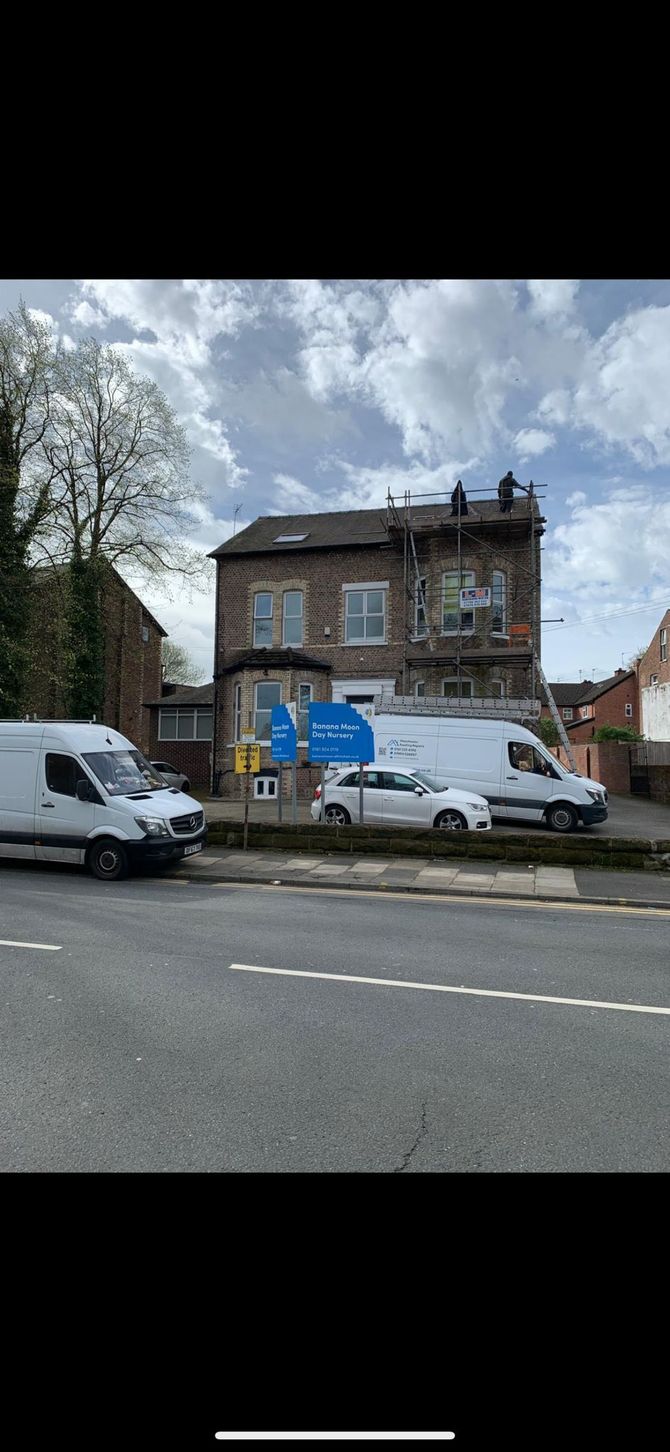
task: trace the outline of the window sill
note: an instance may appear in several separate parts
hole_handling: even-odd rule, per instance
[[[491,631],[490,633],[492,637],[509,640],[510,638],[508,631]]]
[[[346,641],[343,643],[345,647],[358,648],[362,648],[386,646],[389,643],[385,640],[379,640],[375,641],[369,640],[363,640],[359,641]]]
[[[460,632],[456,629],[453,630],[442,630],[440,633],[441,637],[446,638],[457,638]],[[472,636],[476,634],[474,626],[466,629],[462,629],[460,633],[461,637],[466,636]]]

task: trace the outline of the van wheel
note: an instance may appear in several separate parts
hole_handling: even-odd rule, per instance
[[[326,823],[330,825],[341,826],[350,824],[351,820],[350,816],[347,810],[337,804],[326,808],[325,817]]]
[[[126,852],[122,844],[114,839],[102,839],[96,841],[89,850],[88,857],[88,866],[93,875],[101,880],[110,881],[125,878],[128,874],[128,860]]]
[[[455,810],[451,809],[443,812],[436,818],[434,825],[437,828],[449,830],[460,830],[467,829],[467,823],[463,816]]]
[[[568,804],[560,803],[549,809],[546,817],[549,827],[553,830],[562,833],[567,833],[575,831],[578,825],[578,816],[574,809]]]

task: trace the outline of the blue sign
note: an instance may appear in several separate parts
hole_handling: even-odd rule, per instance
[[[375,758],[374,730],[352,705],[343,703],[322,704],[318,703],[309,706],[309,760],[315,762],[372,762]]]
[[[294,762],[297,758],[297,731],[286,705],[272,706],[271,715],[271,757],[274,762]]]

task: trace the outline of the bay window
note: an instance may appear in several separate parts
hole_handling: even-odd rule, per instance
[[[273,681],[258,681],[255,686],[255,737],[257,742],[271,742],[271,713],[272,707],[281,704],[281,683]]]

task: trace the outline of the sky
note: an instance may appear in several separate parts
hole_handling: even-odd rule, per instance
[[[547,521],[542,557],[542,609],[543,624],[542,663],[549,680],[604,679],[648,644],[670,602],[670,280],[99,280],[0,280],[0,315],[20,300],[48,319],[69,348],[84,334],[115,345],[138,371],[154,378],[176,410],[192,445],[192,478],[206,489],[210,505],[199,508],[191,538],[206,554],[261,514],[384,507],[387,493],[450,491],[460,476],[465,489],[496,492],[498,480],[510,467],[521,484],[534,480]],[[148,607],[209,677],[213,662],[214,584],[200,592],[141,587]]]

